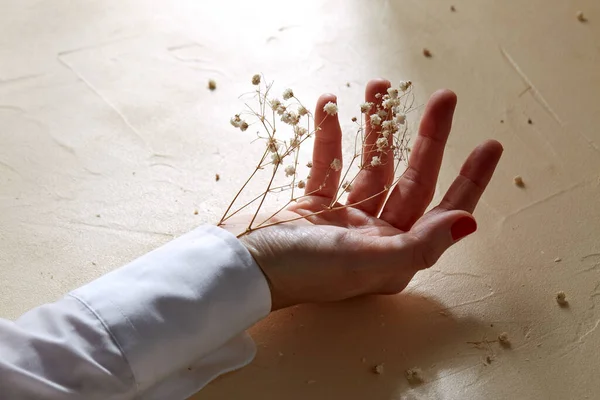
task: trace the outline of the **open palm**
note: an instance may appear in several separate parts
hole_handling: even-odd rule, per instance
[[[334,301],[369,293],[390,294],[401,292],[420,269],[432,266],[448,247],[477,229],[472,213],[491,178],[502,153],[502,145],[490,139],[474,149],[439,205],[425,213],[433,197],[445,146],[451,127],[457,96],[447,89],[433,94],[426,107],[406,170],[391,192],[384,191],[394,180],[393,162],[383,162],[380,166],[361,169],[347,200],[351,206],[316,214],[330,204],[337,191],[341,173],[330,169],[333,158],[342,159],[341,130],[337,116],[328,116],[323,110],[325,103],[337,101],[334,95],[324,95],[317,101],[314,123],[321,128],[316,133],[310,179],[305,190],[310,194],[277,215],[277,220],[296,220],[254,231],[240,237],[269,280],[274,309],[305,302]],[[366,101],[378,103],[377,93],[385,93],[390,84],[387,80],[371,80],[366,87]],[[363,151],[363,163],[368,165],[374,153],[370,150],[379,133],[367,124],[366,141]],[[235,231],[236,223],[223,226]],[[384,159],[392,155],[378,154]]]

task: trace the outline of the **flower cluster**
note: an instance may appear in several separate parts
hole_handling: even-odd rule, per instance
[[[397,87],[388,88],[387,92],[377,94],[374,102],[364,102],[359,104],[361,118],[353,117],[352,121],[358,126],[355,136],[354,154],[349,158],[346,167],[338,157],[329,161],[329,169],[325,176],[319,174],[323,182],[310,181],[312,189],[308,189],[307,182],[311,178],[310,173],[301,179],[304,163],[309,170],[313,168],[313,161],[303,162],[300,158],[300,147],[320,130],[320,135],[327,135],[328,131],[322,131],[320,126],[314,126],[313,116],[297,97],[291,88],[284,89],[278,97],[273,95],[272,83],[265,83],[263,75],[257,74],[251,77],[251,83],[256,87],[252,94],[255,106],[246,104],[247,110],[230,118],[230,124],[244,133],[250,127],[257,128],[256,137],[265,144],[264,153],[255,170],[235,197],[222,218],[220,224],[241,210],[256,204],[255,214],[248,227],[246,232],[268,226],[270,220],[281,210],[262,221],[255,221],[262,206],[269,195],[288,190],[292,191],[287,205],[305,196],[309,196],[330,182],[329,177],[332,173],[340,183],[328,209],[333,209],[343,195],[352,191],[355,181],[361,170],[368,168],[376,168],[388,163],[393,162],[396,171],[401,161],[405,160],[408,152],[407,120],[406,115],[412,108],[414,98],[412,94],[412,82],[403,80]],[[233,207],[241,193],[246,190],[248,183],[257,176],[262,169],[271,174],[266,189],[252,200],[237,209]],[[339,110],[336,102],[327,102],[322,109],[325,118],[337,118]],[[311,192],[306,192],[294,189],[315,190]]]

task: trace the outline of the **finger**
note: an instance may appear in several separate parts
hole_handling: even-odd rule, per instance
[[[396,236],[392,244],[387,244],[386,248],[393,251],[387,253],[387,257],[391,258],[388,262],[384,262],[385,269],[383,273],[379,292],[383,294],[392,294],[397,293],[404,289],[417,271],[433,266],[446,250],[454,244],[476,231],[477,225],[472,215],[464,211],[451,210],[427,218],[423,218],[416,222],[409,232]]]
[[[394,188],[384,207],[381,218],[397,228],[406,231],[421,217],[433,198],[446,143],[451,130],[452,121],[457,99],[454,92],[447,90],[440,90],[433,94],[428,103],[420,124],[419,133],[415,141],[409,160],[408,167]]]
[[[434,265],[446,250],[454,244],[477,230],[477,225],[475,220],[471,214],[464,211],[452,210],[443,212],[433,216],[418,221],[408,233],[414,238],[414,260],[415,266],[419,269],[429,268]]]
[[[358,203],[354,206],[371,215],[377,215],[385,199],[386,193],[377,194],[383,191],[387,185],[390,185],[393,179],[394,167],[393,155],[389,150],[389,145],[384,152],[378,152],[375,144],[380,135],[381,131],[380,126],[373,127],[369,119],[370,115],[376,113],[377,106],[382,104],[381,98],[376,97],[377,94],[384,95],[391,85],[388,80],[380,79],[370,81],[367,85],[365,93],[365,100],[373,104],[371,111],[364,116],[365,120],[365,137],[362,152],[362,165],[367,167],[361,169],[353,185],[353,189],[349,194],[347,204],[353,204]],[[380,157],[381,165],[375,166],[370,165],[374,156]]]
[[[498,141],[492,140],[488,140],[473,150],[463,165],[458,176],[452,184],[438,207],[435,207],[439,210],[463,210],[472,213],[487,186],[490,181],[503,152],[503,147]]]
[[[323,94],[317,102],[315,114],[315,137],[313,153],[312,166],[310,172],[310,179],[307,180],[305,192],[314,195],[331,198],[336,195],[339,183],[341,170],[342,154],[341,142],[342,134],[337,113],[331,115],[324,111],[325,105],[330,102],[336,103],[336,97],[331,94]],[[338,160],[339,165],[334,164],[334,160]]]

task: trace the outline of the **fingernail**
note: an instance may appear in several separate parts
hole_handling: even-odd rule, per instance
[[[477,230],[477,224],[475,220],[471,217],[465,217],[467,216],[461,218],[454,223],[451,228],[451,234],[454,241],[457,241],[473,233]]]

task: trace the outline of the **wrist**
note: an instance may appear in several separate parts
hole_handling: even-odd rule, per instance
[[[284,308],[289,307],[296,304],[292,300],[287,298],[284,293],[280,293],[273,281],[272,276],[271,267],[274,263],[272,259],[270,261],[266,251],[262,250],[260,245],[256,243],[258,241],[251,237],[251,235],[244,233],[245,229],[240,225],[233,223],[227,223],[219,226],[221,228],[236,236],[239,241],[246,249],[250,254],[256,264],[263,275],[268,285],[271,297],[271,311],[275,311]]]

